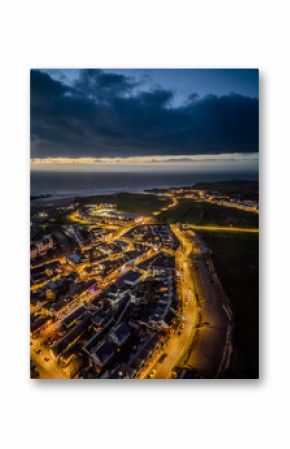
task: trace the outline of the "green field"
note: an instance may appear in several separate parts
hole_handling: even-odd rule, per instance
[[[210,203],[195,202],[190,199],[180,199],[176,206],[158,215],[158,221],[160,222],[177,223],[201,225],[231,226],[236,227],[251,227],[255,228],[258,227],[258,214],[244,211],[234,208],[221,206]]]
[[[231,378],[257,378],[259,371],[258,367],[259,341],[259,299],[258,290],[259,286],[258,267],[258,262],[259,240],[257,235],[241,234],[201,232],[201,234],[208,247],[212,249],[213,253],[212,257],[218,275],[229,299],[234,316],[233,345],[234,348],[230,368],[224,377]]]
[[[79,202],[81,206],[88,204],[107,203],[111,203],[117,205],[118,210],[126,213],[135,214],[138,216],[144,216],[151,215],[153,212],[158,211],[172,202],[170,198],[157,197],[156,195],[149,194],[127,193],[117,193],[110,195],[100,195],[75,198]],[[70,218],[70,214],[65,213],[49,221],[59,224],[70,224],[75,222]]]
[[[245,199],[247,198],[258,197],[259,193],[259,183],[256,181],[245,181],[235,180],[237,181],[231,180],[233,181],[227,181],[205,182],[200,182],[195,184],[194,188],[196,189],[212,191],[217,191],[222,194],[234,195],[238,195]]]
[[[159,210],[163,207],[169,204],[172,201],[169,199],[161,198],[151,194],[125,193],[117,193],[117,194],[97,196],[84,198],[80,199],[80,203],[84,204],[104,202],[116,204],[118,209],[123,212],[132,213],[140,215],[148,215],[155,211]]]

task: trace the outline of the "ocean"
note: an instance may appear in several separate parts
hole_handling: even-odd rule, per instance
[[[59,172],[31,171],[31,195],[48,194],[55,196],[64,196],[77,195],[82,196],[102,193],[129,192],[138,192],[154,188],[162,188],[193,185],[197,182],[206,181],[231,180],[258,180],[258,173],[254,171],[250,172],[192,172],[158,172],[149,173],[141,172],[136,173],[112,172]]]

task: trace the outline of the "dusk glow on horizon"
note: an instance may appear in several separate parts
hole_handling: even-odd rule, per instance
[[[166,170],[170,171],[175,170],[192,170],[217,169],[221,168],[226,169],[233,169],[237,170],[241,169],[258,170],[258,153],[251,153],[247,154],[239,153],[225,153],[223,154],[193,155],[142,156],[130,157],[94,158],[90,157],[76,158],[61,157],[51,158],[35,158],[31,159],[31,169],[42,171],[97,171],[142,171],[148,169],[161,171]]]

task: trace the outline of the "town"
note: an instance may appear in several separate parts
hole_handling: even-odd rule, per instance
[[[151,192],[157,198],[167,199],[167,204],[148,215],[124,212],[112,202],[81,202],[76,198],[36,200],[32,208],[31,225],[31,378],[78,378],[82,379],[107,378],[177,378],[189,376],[200,377],[215,377],[228,364],[231,350],[231,311],[213,267],[209,250],[190,224],[169,223],[159,222],[158,218],[178,205],[179,200],[189,200],[195,203],[214,202],[221,206],[258,209],[256,201],[248,202],[215,192],[188,188],[176,188]],[[209,354],[209,359],[199,370],[193,345],[196,329],[211,326],[218,328],[219,355],[216,359]]]

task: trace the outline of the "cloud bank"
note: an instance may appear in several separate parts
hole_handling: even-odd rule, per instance
[[[235,94],[219,96],[213,94],[200,98],[193,91],[183,105],[173,107],[174,91],[156,87],[146,91],[131,77],[114,73],[108,73],[101,70],[83,70],[70,86],[63,81],[53,79],[50,75],[39,70],[31,70],[31,158],[95,158],[163,155],[170,156],[178,155],[182,156],[227,153],[253,153],[258,151],[258,99]]]

